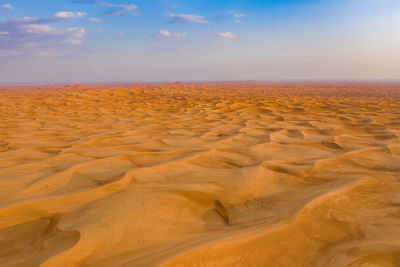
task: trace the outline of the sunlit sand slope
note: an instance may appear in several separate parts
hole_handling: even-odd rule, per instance
[[[253,83],[185,84],[178,83],[168,85],[78,86],[35,88],[7,88],[0,91],[0,267],[44,266],[318,266],[400,266],[400,86],[393,84],[273,84]]]

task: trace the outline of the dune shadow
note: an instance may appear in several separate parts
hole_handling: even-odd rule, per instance
[[[63,231],[57,228],[57,225],[62,216],[61,214],[55,214],[50,216],[5,228],[0,230],[0,261],[2,267],[15,267],[38,266],[51,257],[74,246],[80,240],[80,233],[77,231]]]

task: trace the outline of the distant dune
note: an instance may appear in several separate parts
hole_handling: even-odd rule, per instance
[[[310,83],[222,82],[218,83],[197,83],[45,86],[4,86],[0,94],[0,267],[35,266],[253,266],[400,266],[400,83]]]

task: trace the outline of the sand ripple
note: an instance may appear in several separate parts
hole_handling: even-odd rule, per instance
[[[0,266],[292,266],[399,266],[400,257],[400,86],[393,84],[282,84],[250,83],[173,84],[47,87],[8,88],[0,91]]]

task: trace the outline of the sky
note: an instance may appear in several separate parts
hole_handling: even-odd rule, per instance
[[[0,83],[105,83],[244,80],[353,80],[400,79],[400,0],[171,0],[0,0]]]

